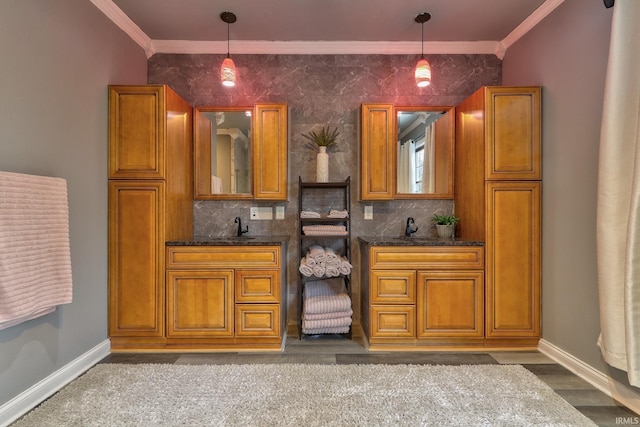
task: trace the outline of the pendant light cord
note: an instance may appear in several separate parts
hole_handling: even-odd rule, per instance
[[[227,22],[228,36],[228,47],[227,56],[225,57],[229,58],[230,56],[230,24],[231,23]]]

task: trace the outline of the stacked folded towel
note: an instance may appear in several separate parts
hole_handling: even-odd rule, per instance
[[[302,212],[301,210],[300,217],[303,218],[319,218],[322,216],[318,213],[310,210],[303,210]]]
[[[328,247],[324,248],[319,245],[312,245],[305,256],[301,259],[299,267],[300,273],[307,277],[315,276],[319,278],[324,277],[336,277],[342,275],[350,275],[353,267],[349,262],[346,257],[335,253],[333,249]]]
[[[342,225],[325,225],[319,224],[317,225],[311,225],[303,226],[302,230],[305,235],[336,235],[334,236],[343,235],[347,235],[347,231],[346,226]]]
[[[346,209],[340,210],[331,209],[328,215],[326,216],[329,218],[346,218],[350,215],[348,215],[348,211]]]
[[[304,283],[304,290],[302,324],[302,333],[307,334],[348,333],[352,322],[352,315],[351,300],[347,292],[343,279],[326,279]]]

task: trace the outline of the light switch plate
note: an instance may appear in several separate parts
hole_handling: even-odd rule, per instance
[[[285,207],[283,206],[276,206],[275,209],[275,216],[276,220],[284,220],[285,218]]]
[[[367,220],[372,220],[373,218],[373,206],[371,205],[365,205],[364,208],[364,219]]]
[[[270,207],[250,207],[250,220],[269,220],[273,219],[273,209]]]

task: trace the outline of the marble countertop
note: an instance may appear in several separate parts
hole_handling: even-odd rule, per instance
[[[484,242],[475,240],[456,238],[441,238],[419,237],[408,237],[398,236],[394,237],[386,236],[359,236],[358,240],[371,246],[484,246]]]
[[[287,236],[250,236],[243,235],[242,237],[232,236],[195,236],[191,239],[187,240],[166,241],[166,246],[265,246],[282,245],[287,243],[291,237]]]

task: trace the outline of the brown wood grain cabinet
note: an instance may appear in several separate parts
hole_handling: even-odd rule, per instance
[[[282,297],[285,293],[283,287],[286,282],[284,278],[283,248],[279,246],[167,246],[167,345],[176,348],[189,348],[197,345],[203,348],[225,348],[280,349],[282,344],[285,318]]]
[[[164,263],[165,240],[190,238],[192,231],[192,168],[192,108],[170,88],[163,85],[144,86],[109,86],[109,266],[108,270],[109,294],[109,334],[114,349],[127,347],[132,341],[148,343],[162,342],[165,334],[164,304],[165,300]]]
[[[364,258],[362,274],[363,312],[362,325],[371,349],[387,349],[399,346],[422,346],[439,347],[482,344],[484,333],[484,250],[482,246],[372,246],[361,243],[361,252]]]
[[[495,345],[536,346],[541,333],[541,178],[541,87],[482,87],[456,108],[455,183],[455,213],[460,219],[458,234],[464,238],[482,240],[486,246],[485,280],[486,284],[486,341]]]
[[[256,104],[254,108],[254,133],[252,141],[254,168],[253,178],[254,198],[260,200],[287,200],[288,178],[288,137],[287,108],[285,104]]]
[[[395,121],[393,115],[394,109],[392,104],[363,104],[361,108],[361,163],[360,172],[361,200],[393,200],[395,179],[393,175],[395,171],[394,163],[395,159]]]

